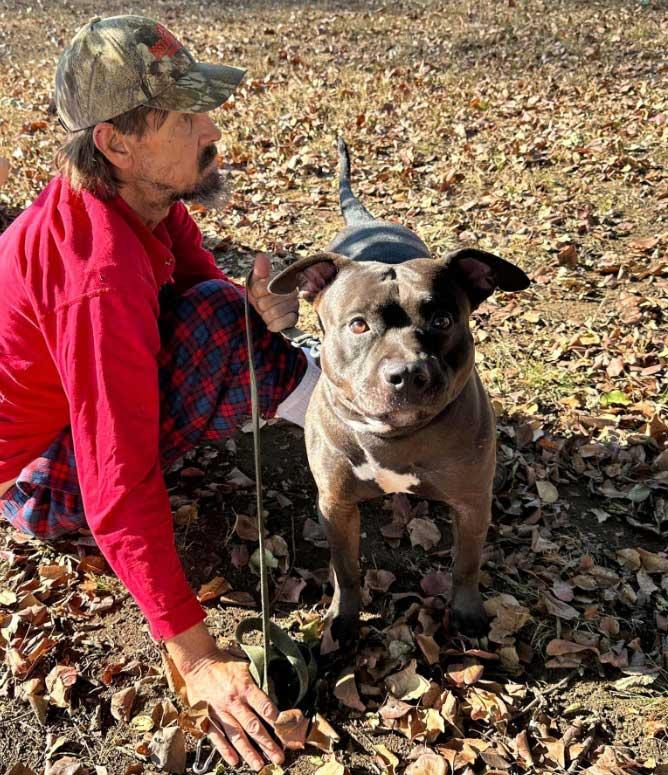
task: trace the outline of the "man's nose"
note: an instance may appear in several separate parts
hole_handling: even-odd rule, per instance
[[[221,139],[222,135],[220,130],[208,114],[200,114],[202,122],[202,134],[201,132],[202,145],[209,145],[217,142]]]

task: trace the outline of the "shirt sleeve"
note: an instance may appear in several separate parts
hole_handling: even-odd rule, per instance
[[[169,215],[167,226],[172,242],[172,251],[176,260],[174,275],[174,280],[177,291],[181,293],[197,283],[212,279],[221,279],[239,287],[239,284],[230,279],[216,264],[213,254],[202,246],[202,233],[182,202],[178,202],[172,208]]]
[[[160,465],[159,442],[160,403],[157,358],[160,346],[155,304],[147,283],[144,294],[137,288],[146,282],[138,279],[132,293],[107,290],[92,293],[50,314],[46,331],[68,400],[79,484],[88,525],[101,551],[146,616],[154,639],[169,638],[204,620],[204,612],[189,585],[175,547],[170,504]]]

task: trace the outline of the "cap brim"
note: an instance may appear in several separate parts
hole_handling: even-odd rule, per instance
[[[195,63],[188,73],[183,76],[165,91],[145,103],[148,106],[165,110],[196,113],[209,111],[221,105],[231,96],[245,75],[246,70],[225,65],[215,65],[200,63]]]

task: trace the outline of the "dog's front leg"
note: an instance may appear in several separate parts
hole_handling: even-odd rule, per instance
[[[332,638],[341,646],[352,643],[357,639],[361,598],[359,562],[360,513],[357,505],[334,502],[321,496],[319,500],[319,517],[329,543],[331,555],[331,566],[334,577],[334,595],[327,616],[331,629]]]
[[[454,532],[454,556],[452,606],[454,624],[459,631],[471,635],[482,635],[488,632],[488,620],[484,610],[479,590],[479,576],[482,552],[491,518],[491,494],[475,494],[469,493],[466,497],[448,501],[455,513],[453,522]]]

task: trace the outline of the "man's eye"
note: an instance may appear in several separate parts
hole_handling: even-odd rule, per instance
[[[432,328],[443,330],[449,328],[452,323],[452,316],[447,313],[437,313],[432,319],[431,324]]]
[[[360,334],[364,333],[369,330],[369,326],[363,318],[354,318],[349,324],[350,330],[355,334]]]

